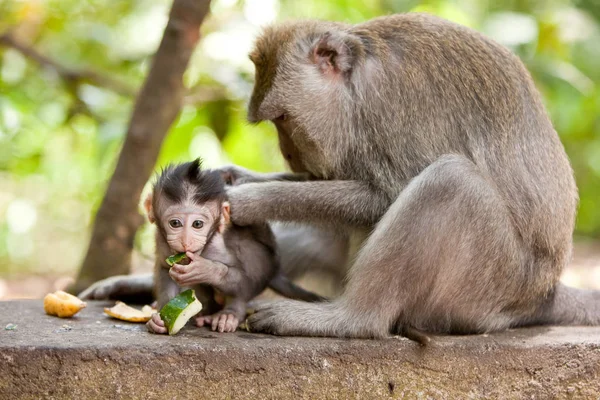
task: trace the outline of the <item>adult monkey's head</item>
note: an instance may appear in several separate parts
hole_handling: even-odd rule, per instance
[[[344,138],[337,133],[344,129],[342,113],[347,112],[353,96],[348,92],[353,66],[364,57],[364,48],[357,37],[343,31],[349,27],[341,24],[313,21],[300,21],[266,28],[257,40],[250,57],[256,68],[254,91],[250,101],[248,117],[251,122],[270,120],[277,126],[282,154],[294,172],[308,171],[317,176],[328,176],[339,160],[331,156],[332,145],[338,155]]]
[[[353,25],[316,21],[303,21],[279,24],[266,28],[257,40],[250,57],[256,67],[256,80],[248,111],[250,122],[270,120],[277,126],[282,153],[294,171],[307,171],[318,177],[344,177],[352,165],[386,164],[381,167],[409,177],[441,155],[449,152],[472,153],[471,145],[480,145],[474,138],[485,132],[493,140],[532,122],[523,120],[524,106],[535,114],[544,112],[535,95],[532,104],[530,91],[535,90],[521,62],[506,49],[476,32],[433,16],[422,14],[402,14]],[[401,157],[410,153],[410,162]]]

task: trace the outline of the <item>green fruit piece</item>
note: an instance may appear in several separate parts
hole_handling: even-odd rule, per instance
[[[173,266],[174,264],[179,262],[187,257],[185,252],[181,253],[180,253],[170,256],[165,260],[166,262],[169,266]]]
[[[172,298],[160,311],[160,316],[166,327],[169,335],[174,335],[178,333],[188,321],[202,309],[202,305],[195,296],[195,292],[193,289],[189,289]]]

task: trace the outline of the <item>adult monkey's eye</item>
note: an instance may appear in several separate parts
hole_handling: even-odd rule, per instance
[[[192,227],[196,229],[199,229],[203,227],[203,221],[199,220],[195,220],[192,224]]]
[[[173,228],[177,228],[182,227],[182,222],[177,219],[173,219],[169,221],[169,225]]]

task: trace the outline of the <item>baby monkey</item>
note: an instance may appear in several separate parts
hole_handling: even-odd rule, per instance
[[[212,329],[221,332],[234,332],[245,317],[247,302],[259,294],[267,287],[286,297],[307,301],[320,301],[325,299],[295,285],[280,272],[278,255],[273,234],[268,223],[241,227],[231,223],[224,179],[218,170],[201,170],[200,159],[191,162],[167,166],[159,176],[153,190],[144,203],[149,220],[157,225],[156,238],[156,255],[154,293],[159,309],[184,288],[194,288],[197,296],[203,305],[203,311],[196,318],[196,326],[210,325]],[[150,331],[156,333],[168,333],[159,315],[155,313],[147,325]],[[180,262],[170,267],[166,260],[170,255],[186,252],[188,263]]]

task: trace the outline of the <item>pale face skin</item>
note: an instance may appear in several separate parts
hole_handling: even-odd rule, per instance
[[[177,204],[167,207],[163,214],[160,222],[166,233],[166,240],[170,248],[176,253],[185,252],[198,253],[202,251],[208,239],[209,234],[216,221],[219,216],[218,209],[214,204],[200,206],[188,203],[182,204]]]

